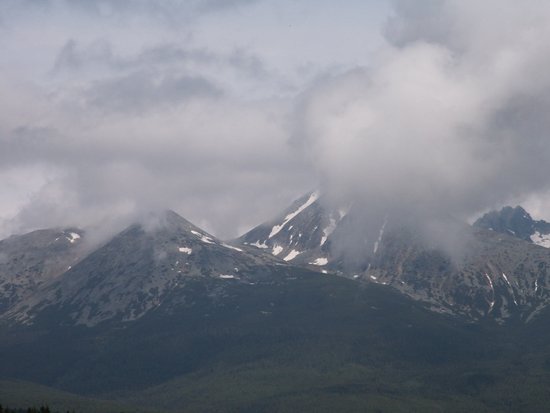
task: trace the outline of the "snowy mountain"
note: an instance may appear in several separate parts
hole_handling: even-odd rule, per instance
[[[474,226],[491,230],[496,232],[509,234],[535,244],[546,248],[550,248],[550,223],[543,220],[534,220],[520,205],[514,208],[507,206],[498,211],[492,211],[484,215],[475,222]]]
[[[26,381],[98,398],[117,398],[160,411],[265,411],[293,394],[309,394],[312,400],[288,411],[342,411],[341,397],[349,401],[350,411],[357,411],[359,396],[367,412],[383,390],[388,396],[376,411],[409,411],[423,391],[425,396],[413,411],[453,411],[459,397],[465,400],[457,411],[501,411],[504,399],[512,411],[544,411],[550,379],[546,371],[550,353],[547,326],[550,315],[550,251],[518,237],[456,222],[449,224],[462,241],[455,250],[426,238],[420,229],[408,227],[388,213],[363,215],[364,208],[332,206],[321,194],[306,194],[278,218],[244,235],[240,244],[223,242],[170,211],[153,215],[129,227],[92,251],[77,254],[87,235],[77,230],[35,232],[0,242],[0,251],[16,272],[2,271],[2,281],[24,272],[39,283],[8,303],[0,322],[0,394],[3,380]],[[472,406],[472,393],[487,401]],[[430,398],[436,388],[437,399]]]
[[[205,232],[170,210],[152,216],[141,224],[132,225],[96,250],[87,252],[80,248],[82,230],[46,230],[7,239],[0,243],[0,275],[2,318],[30,323],[41,314],[56,311],[70,323],[93,325],[109,320],[132,321],[159,307],[166,308],[192,299],[184,293],[188,285],[198,280],[205,286],[212,280],[250,285],[262,280],[276,280],[290,275],[295,267],[350,278],[362,283],[373,283],[387,286],[423,303],[433,311],[467,317],[471,321],[489,317],[501,322],[513,319],[530,320],[550,303],[550,249],[535,246],[536,234],[546,234],[547,222],[533,221],[523,209],[506,209],[499,216],[488,215],[472,226],[450,220],[444,222],[443,228],[458,240],[434,242],[427,229],[411,226],[390,215],[364,215],[365,208],[354,205],[332,205],[317,191],[299,199],[276,219],[255,228],[234,242],[226,243]],[[225,294],[219,287],[213,296]]]
[[[547,229],[542,223],[537,223],[528,230],[523,238],[482,228],[478,225],[473,227],[450,220],[437,223],[459,240],[447,239],[440,245],[428,236],[429,229],[408,226],[390,216],[380,216],[375,220],[367,220],[359,207],[325,207],[324,198],[315,192],[301,198],[276,219],[253,229],[238,240],[241,244],[259,248],[294,264],[320,268],[323,272],[332,273],[361,281],[388,285],[414,299],[423,302],[435,311],[464,316],[475,321],[489,316],[500,322],[513,317],[528,321],[550,303],[550,251],[534,246],[531,236]]]
[[[216,279],[231,283],[251,283],[275,273],[284,275],[284,263],[253,248],[247,247],[240,248],[221,241],[190,223],[172,211],[168,211],[153,217],[147,225],[134,224],[71,267],[63,266],[63,273],[45,284],[36,292],[17,303],[6,313],[5,317],[28,323],[43,311],[59,310],[61,314],[70,314],[69,321],[90,326],[106,320],[130,321],[141,317],[149,311],[163,304],[168,300],[186,300],[183,290],[188,282],[199,279]]]
[[[242,236],[236,242],[262,249],[286,261],[298,265],[315,266],[323,268],[328,264],[332,251],[330,247],[335,230],[344,227],[340,224],[345,220],[350,208],[343,207],[331,209],[324,207],[317,191],[306,195],[296,201],[282,214],[274,220],[258,226]]]

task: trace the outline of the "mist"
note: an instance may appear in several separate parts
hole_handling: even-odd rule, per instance
[[[549,102],[549,47],[547,42],[550,17],[550,7],[538,2],[509,2],[429,1],[420,5],[407,2],[395,2],[394,14],[389,18],[383,30],[386,41],[368,67],[354,69],[340,76],[330,76],[305,93],[298,104],[294,137],[317,172],[324,191],[334,200],[360,203],[367,220],[380,222],[381,210],[422,227],[446,217],[465,221],[482,212],[511,202],[533,204],[534,199],[539,199],[538,212],[548,217],[548,208],[540,204],[550,188]],[[446,231],[430,230],[434,235]]]
[[[270,218],[307,191],[319,186],[333,205],[364,204],[362,221],[378,222],[386,214],[422,224],[446,219],[467,220],[489,209],[520,202],[536,217],[549,218],[550,169],[547,133],[550,104],[549,32],[550,7],[540,2],[435,0],[415,4],[405,1],[350,2],[350,8],[303,0],[298,2],[241,1],[223,2],[130,2],[124,7],[115,2],[4,2],[0,9],[0,43],[5,57],[0,64],[0,180],[5,191],[0,195],[0,236],[42,227],[77,226],[103,233],[119,229],[150,211],[170,208],[217,237],[231,238]],[[436,234],[447,232],[436,229],[427,231]]]

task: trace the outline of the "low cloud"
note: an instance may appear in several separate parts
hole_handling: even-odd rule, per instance
[[[549,129],[550,93],[549,6],[539,2],[432,0],[413,5],[407,1],[393,1],[393,11],[382,30],[385,37],[374,53],[353,46],[374,36],[339,32],[335,40],[321,23],[342,26],[322,15],[328,5],[310,2],[268,8],[267,2],[234,1],[170,2],[129,2],[3,2],[0,11],[3,37],[0,42],[13,64],[0,63],[0,103],[0,177],[11,177],[17,171],[44,176],[11,197],[2,198],[0,233],[43,226],[60,225],[95,226],[115,215],[131,216],[148,209],[171,208],[218,236],[229,238],[274,215],[292,199],[315,186],[318,181],[334,203],[360,202],[378,220],[389,214],[418,222],[449,216],[464,220],[489,208],[529,200],[542,216],[550,188],[550,148],[546,134]],[[309,40],[316,29],[346,63],[324,59],[332,53],[312,41],[299,43],[300,33]],[[225,37],[227,27],[240,36],[240,42]],[[261,30],[268,48],[254,42]],[[275,10],[281,11],[275,22],[266,18]],[[226,14],[199,25],[220,11]]]
[[[450,216],[464,219],[489,208],[550,191],[550,146],[548,142],[550,100],[550,50],[547,42],[550,7],[541,4],[524,6],[512,1],[479,3],[447,0],[425,2],[418,7],[407,2],[395,2],[395,12],[386,26],[387,42],[379,51],[372,66],[325,80],[303,97],[296,120],[295,138],[316,167],[326,189],[333,197],[363,202],[366,211],[392,211],[395,216],[413,216],[422,220]]]

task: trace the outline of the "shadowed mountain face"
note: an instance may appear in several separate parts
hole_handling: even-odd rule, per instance
[[[47,229],[35,231],[24,235],[13,236],[0,242],[0,315],[13,305],[22,301],[38,291],[41,286],[61,275],[82,259],[86,252],[82,245],[83,231],[76,229],[67,229],[63,230]]]
[[[550,248],[550,223],[543,220],[535,221],[520,205],[514,208],[507,206],[498,211],[493,211],[484,215],[475,222],[474,226],[491,230],[497,232],[511,235],[543,247]]]
[[[191,279],[217,279],[227,283],[255,283],[262,279],[287,275],[293,265],[322,273],[339,275],[359,281],[390,286],[436,311],[478,320],[488,317],[501,322],[511,319],[529,320],[550,303],[550,249],[542,248],[524,238],[534,231],[544,229],[545,222],[535,222],[521,209],[504,209],[503,217],[477,221],[502,223],[498,228],[514,225],[515,236],[509,230],[497,231],[450,221],[445,223],[443,242],[438,244],[438,237],[427,238],[426,231],[403,225],[388,215],[366,223],[359,209],[353,206],[327,208],[319,193],[311,193],[298,200],[277,219],[254,229],[232,244],[217,239],[171,211],[153,215],[142,224],[132,225],[105,244],[87,255],[79,248],[82,232],[46,230],[4,240],[0,244],[3,318],[19,322],[32,323],[41,313],[56,310],[66,322],[91,326],[106,320],[132,321],[161,305],[167,300],[185,300],[184,294],[177,295]],[[453,237],[461,241],[447,242]]]
[[[549,403],[550,351],[547,329],[550,285],[547,272],[550,250],[513,236],[454,222],[437,228],[451,229],[463,243],[440,244],[386,216],[368,223],[355,208],[327,208],[317,194],[308,194],[272,223],[260,226],[243,237],[240,244],[226,244],[170,211],[149,217],[144,224],[134,224],[94,251],[77,255],[80,231],[45,231],[1,241],[0,250],[6,257],[2,281],[25,271],[36,283],[25,285],[7,305],[0,322],[0,397],[14,397],[14,391],[2,393],[4,383],[34,392],[36,387],[12,380],[24,380],[83,395],[166,412],[394,411],[543,411]],[[95,406],[108,402],[87,399],[80,406]],[[65,410],[75,409],[75,404],[63,404]],[[449,245],[460,245],[459,251],[450,251]]]
[[[391,216],[379,217],[377,222],[365,221],[361,210],[353,206],[335,208],[327,207],[322,197],[313,192],[298,200],[278,218],[253,229],[238,240],[244,245],[254,246],[293,263],[359,280],[388,285],[413,298],[427,304],[435,311],[464,316],[476,321],[487,316],[501,322],[511,318],[529,320],[550,302],[550,250],[535,245],[530,237],[538,231],[545,231],[547,223],[532,221],[523,209],[506,210],[500,229],[507,223],[522,223],[516,225],[519,237],[508,231],[496,232],[478,224],[474,227],[450,220],[436,222],[432,228],[419,228],[409,224],[405,225]]]
[[[238,248],[223,242],[193,225],[172,211],[150,217],[146,225],[132,225],[86,257],[76,265],[65,269],[64,273],[26,299],[16,304],[6,313],[6,317],[23,322],[31,322],[36,315],[53,308],[65,309],[64,315],[77,324],[94,325],[102,321],[115,319],[125,321],[134,320],[162,304],[166,297],[171,297],[190,280],[199,278],[214,278],[225,282],[250,283],[274,273],[284,272],[278,269],[281,264],[274,258],[250,248]]]

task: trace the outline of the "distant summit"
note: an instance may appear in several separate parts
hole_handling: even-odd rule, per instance
[[[521,207],[508,208],[487,214],[472,226],[452,220],[442,220],[438,217],[418,223],[396,216],[377,214],[368,211],[369,205],[331,205],[321,193],[313,192],[303,196],[276,218],[252,229],[237,240],[244,247],[255,247],[295,265],[364,282],[385,285],[427,305],[433,311],[462,316],[475,320],[490,316],[499,322],[512,318],[528,321],[550,302],[547,268],[550,264],[550,250],[538,246],[550,247],[550,223],[535,220]]]
[[[219,240],[172,211],[167,210],[146,215],[141,221],[130,226],[103,245],[77,261],[70,252],[70,247],[79,243],[80,234],[74,231],[33,233],[0,242],[0,252],[10,258],[9,267],[0,265],[0,287],[13,280],[23,280],[21,289],[38,283],[33,279],[27,282],[21,275],[26,268],[16,268],[17,258],[25,255],[27,265],[42,266],[42,262],[60,262],[49,271],[55,276],[45,277],[38,271],[34,278],[48,278],[29,294],[5,297],[1,296],[0,305],[0,316],[29,323],[44,310],[56,309],[56,320],[91,326],[107,320],[132,321],[161,306],[167,308],[185,300],[186,285],[202,279],[207,285],[212,280],[250,284],[274,274],[284,274],[284,263],[254,248],[234,246]],[[32,242],[39,237],[47,237],[48,248],[31,249]]]
[[[543,220],[535,220],[520,206],[513,207],[507,206],[498,211],[492,211],[484,215],[475,222],[474,226],[480,228],[488,229],[496,232],[508,234],[546,248],[550,248],[550,223]]]

